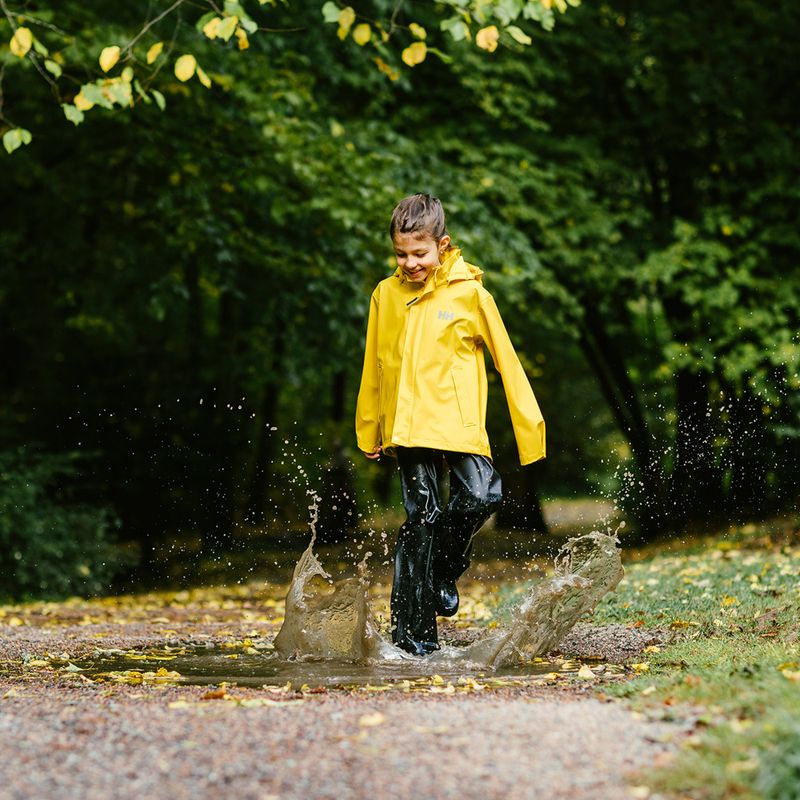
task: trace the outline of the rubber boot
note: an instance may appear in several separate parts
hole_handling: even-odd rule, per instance
[[[436,621],[436,606],[433,581],[434,533],[433,526],[425,523],[405,523],[400,531],[395,553],[393,586],[391,595],[392,633],[393,642],[401,648],[417,655],[425,655],[439,648]]]
[[[397,448],[404,507],[408,518],[399,531],[395,552],[393,585],[391,599],[392,636],[394,644],[412,653],[422,656],[439,648],[436,621],[436,604],[433,569],[436,552],[436,520],[440,515],[438,479],[443,465],[442,453],[425,448]]]
[[[455,582],[469,566],[474,537],[489,517],[500,507],[502,500],[502,484],[500,476],[486,456],[446,452],[445,456],[450,470],[450,496],[447,507],[437,522],[436,538],[438,544],[434,572],[434,589],[437,601],[437,612],[444,616],[451,616],[457,612],[459,600]]]

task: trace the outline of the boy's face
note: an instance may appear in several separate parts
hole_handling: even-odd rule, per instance
[[[450,241],[450,237],[446,235],[438,242],[428,235],[416,233],[396,233],[393,238],[393,243],[398,265],[408,280],[413,282],[424,283],[435,267],[440,264],[440,255],[447,247]]]

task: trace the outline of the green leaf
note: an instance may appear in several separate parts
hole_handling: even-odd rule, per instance
[[[227,42],[233,34],[237,26],[239,21],[237,16],[228,16],[219,24],[217,36]]]
[[[214,11],[212,11],[205,14],[196,22],[195,27],[197,31],[202,32],[206,24],[217,15]]]
[[[247,13],[237,0],[225,0],[224,5],[224,10],[227,15],[236,16],[240,18],[246,17]]]
[[[141,98],[146,104],[150,104],[152,101],[143,88],[140,83],[138,79],[133,80],[133,85],[138,94]]]
[[[22,128],[15,128],[5,132],[3,136],[3,144],[6,150],[9,154],[24,144],[29,144],[32,139],[30,132]]]
[[[440,29],[449,32],[453,40],[457,42],[462,41],[466,38],[468,31],[468,27],[460,16],[455,16],[444,20],[440,24]]]
[[[160,110],[163,111],[166,105],[164,96],[160,91],[156,90],[151,90],[151,93],[157,104]]]
[[[76,126],[80,124],[84,119],[84,112],[71,104],[62,104],[62,108],[66,118]]]
[[[84,84],[81,88],[81,92],[86,99],[95,104],[107,109],[113,109],[113,104],[103,93],[100,87],[95,83],[91,83],[89,84]]]
[[[109,92],[112,98],[113,102],[117,103],[122,106],[130,106],[132,99],[131,85],[125,82],[113,83],[109,88]]]
[[[46,59],[44,63],[45,68],[52,74],[53,74],[55,78],[59,78],[62,74],[62,69],[60,65],[52,59]]]
[[[249,15],[242,5],[234,0],[226,0],[224,7],[225,13],[229,15],[234,15],[238,17],[239,23],[246,32],[253,33],[258,30],[258,25]]]
[[[39,55],[44,56],[48,56],[49,52],[46,46],[41,42],[35,38],[33,40],[33,46],[35,50]]]
[[[519,43],[525,45],[530,45],[533,39],[518,27],[513,25],[506,26],[506,31]]]
[[[324,21],[330,23],[338,23],[338,20],[341,9],[336,3],[331,0],[328,0],[321,8]]]
[[[443,62],[448,64],[453,62],[453,58],[436,48],[428,46],[427,49],[427,53],[432,54],[436,56]]]

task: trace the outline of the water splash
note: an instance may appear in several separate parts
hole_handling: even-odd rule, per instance
[[[433,660],[458,660],[476,667],[496,668],[518,660],[525,660],[546,654],[557,646],[568,632],[584,615],[592,610],[606,593],[614,589],[623,576],[618,539],[599,532],[593,532],[567,541],[555,558],[555,575],[534,587],[512,613],[512,623],[509,627],[497,629],[486,634],[473,644],[463,648],[444,648],[433,655]]]
[[[465,647],[447,646],[425,658],[426,663],[494,669],[545,654],[556,647],[570,629],[618,584],[623,574],[618,539],[599,532],[569,539],[555,559],[555,574],[534,587],[512,612],[512,624],[489,631],[475,642]],[[367,554],[359,565],[358,576],[333,583],[313,552],[314,538],[312,534],[312,541],[297,563],[287,597],[284,623],[274,643],[275,650],[281,657],[306,660],[385,661],[417,659],[383,639],[369,605],[368,588]]]
[[[284,622],[273,643],[276,653],[285,658],[354,661],[397,658],[394,651],[402,652],[381,637],[379,627],[368,602],[369,573],[367,565],[371,552],[366,553],[357,567],[357,576],[334,582],[314,553],[320,498],[315,492],[309,490],[312,501],[308,508],[310,516],[311,541],[297,562],[286,598]]]

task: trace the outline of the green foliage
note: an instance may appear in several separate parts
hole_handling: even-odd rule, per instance
[[[197,2],[156,2],[144,16],[134,7],[121,8],[116,4],[101,4],[88,13],[81,3],[40,4],[35,10],[10,1],[3,3],[0,24],[0,46],[4,78],[7,66],[14,77],[30,71],[62,108],[66,119],[78,126],[91,109],[124,110],[154,102],[164,112],[164,78],[172,74],[182,85],[196,78],[205,89],[229,88],[224,75],[210,74],[203,68],[222,51],[226,59],[247,58],[245,51],[265,37],[289,36],[300,30],[335,24],[337,37],[371,53],[361,63],[395,82],[403,69],[422,63],[430,52],[447,64],[452,60],[433,40],[419,23],[401,13],[401,7],[378,0],[354,7],[333,2],[284,2],[279,9],[274,0],[228,0],[221,6],[209,0]],[[498,24],[512,42],[529,46],[532,40],[514,21],[526,20],[552,30],[555,17],[550,0],[442,0],[430,6],[447,40],[474,39],[478,48],[493,52],[500,41]],[[8,119],[0,104],[0,123],[5,123],[4,145],[9,154],[31,140],[31,134]],[[562,14],[568,9],[565,0],[555,0],[556,9]],[[290,18],[284,28],[275,22],[278,15]]]
[[[72,494],[79,477],[80,454],[33,454],[28,448],[0,452],[0,561],[3,576],[2,595],[7,598],[42,597],[61,597],[71,594],[89,595],[107,591],[109,581],[120,568],[120,556],[112,545],[115,519],[108,509],[76,501]]]
[[[775,740],[770,748],[763,755],[755,783],[755,788],[765,800],[793,800],[800,795],[800,723],[787,715],[783,720],[780,729],[775,731]]]
[[[617,622],[672,630],[673,640],[665,646],[651,648],[636,679],[604,687],[608,694],[627,698],[637,707],[651,715],[669,719],[683,719],[689,712],[697,716],[698,727],[670,766],[640,777],[653,791],[673,792],[717,800],[734,796],[761,800],[797,797],[800,785],[797,759],[798,733],[796,716],[788,710],[796,708],[800,673],[796,642],[800,609],[797,581],[800,569],[796,519],[762,527],[748,526],[724,534],[671,545],[666,553],[652,547],[625,565],[626,574],[615,593],[605,598],[596,610],[592,622]]]
[[[360,495],[388,497],[385,480],[354,449],[351,429],[369,291],[394,268],[386,230],[391,207],[406,194],[426,190],[444,199],[451,232],[469,260],[481,265],[541,401],[553,444],[541,469],[541,491],[567,493],[629,482],[631,510],[661,501],[669,527],[710,510],[731,515],[759,514],[796,494],[799,445],[797,180],[791,165],[797,114],[768,76],[791,75],[793,14],[742,3],[726,18],[666,0],[640,8],[584,5],[564,15],[553,35],[525,16],[526,3],[482,3],[483,18],[467,3],[417,4],[399,12],[388,43],[372,22],[392,16],[391,2],[354,6],[344,40],[336,36],[346,5],[299,0],[287,4],[193,5],[155,22],[168,3],[153,6],[153,25],[134,43],[143,21],[137,5],[63,3],[41,20],[81,34],[66,43],[47,25],[28,21],[34,34],[24,58],[6,51],[4,108],[36,136],[4,163],[10,203],[0,229],[0,315],[12,322],[1,333],[4,350],[20,356],[3,367],[1,433],[4,448],[33,440],[59,452],[86,443],[103,454],[101,482],[131,535],[155,556],[163,531],[202,532],[213,545],[230,526],[304,516],[307,503],[297,479],[300,465],[312,489],[333,452],[354,460]],[[502,472],[516,467],[503,402],[490,412],[491,434]],[[43,101],[35,59],[49,58],[63,67],[56,81],[63,105]],[[491,55],[476,45],[476,32],[515,20],[532,47],[506,27]],[[403,66],[402,50],[422,43],[447,55]],[[742,74],[739,65],[755,51],[765,67]],[[742,19],[760,33],[742,40]],[[489,397],[502,394],[496,374]]]

